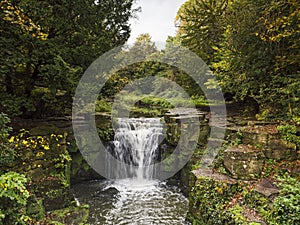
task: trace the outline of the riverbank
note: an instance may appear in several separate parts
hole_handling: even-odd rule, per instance
[[[197,113],[201,118],[201,127],[196,148],[188,164],[175,176],[181,181],[180,188],[189,199],[189,207],[188,220],[193,224],[287,224],[291,221],[297,221],[298,199],[285,199],[285,195],[296,196],[299,192],[299,174],[300,168],[298,139],[299,135],[299,127],[281,123],[258,121],[249,114],[243,114],[235,109],[233,114],[230,109],[227,118],[227,127],[216,127],[220,129],[224,129],[225,139],[214,139],[212,143],[218,143],[218,154],[212,165],[205,167],[200,163],[205,151],[210,131],[215,124],[209,124],[210,117],[208,112]],[[78,224],[87,223],[88,217],[88,206],[79,206],[70,190],[70,186],[77,183],[101,178],[86,162],[77,148],[72,132],[71,119],[62,117],[45,120],[25,120],[15,121],[14,139],[10,139],[10,145],[14,145],[17,153],[13,164],[6,168],[7,171],[14,171],[24,174],[28,180],[26,187],[29,193],[25,206],[21,207],[28,217],[27,223],[50,224],[55,221],[64,224]],[[178,129],[180,121],[169,116],[165,118],[167,129],[167,135],[166,140],[169,146],[165,151],[161,158],[168,157],[172,151],[172,146],[176,146],[180,133]],[[98,132],[103,141],[108,142],[114,137],[109,117],[103,114],[96,117]],[[21,133],[15,132],[22,127],[30,131]],[[296,127],[296,132],[287,132]]]

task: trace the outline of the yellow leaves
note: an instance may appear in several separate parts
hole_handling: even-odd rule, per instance
[[[9,140],[10,143],[13,143],[15,138],[14,136],[11,136]]]
[[[36,155],[37,157],[41,157],[45,155],[45,153],[40,151],[36,153]]]
[[[223,189],[220,187],[216,187],[215,190],[216,190],[218,194],[223,194]]]
[[[46,150],[50,150],[50,149],[49,145],[43,145],[43,148]]]
[[[1,9],[4,13],[3,20],[8,21],[12,24],[18,26],[21,31],[28,34],[31,33],[32,36],[41,40],[46,40],[48,36],[48,34],[44,33],[41,31],[41,27],[25,14],[23,8],[22,10],[19,6],[15,5],[9,1],[5,1],[5,5],[3,1],[0,3],[1,5]]]

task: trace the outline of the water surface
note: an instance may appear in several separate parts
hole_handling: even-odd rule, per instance
[[[181,194],[179,187],[168,185],[164,182],[158,182],[150,181],[141,183],[137,180],[131,180],[119,180],[118,182],[106,181],[92,181],[79,184],[73,187],[73,189],[75,196],[81,204],[85,203],[90,205],[90,224],[113,225],[150,225],[154,224],[161,225],[182,225],[186,224],[185,219],[188,208],[188,200]]]

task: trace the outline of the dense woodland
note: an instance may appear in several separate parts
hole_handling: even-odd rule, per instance
[[[74,2],[62,1],[1,1],[1,8],[1,110],[11,116],[32,117],[40,117],[70,114],[73,94],[79,80],[83,73],[94,60],[108,50],[125,43],[130,34],[129,18],[134,17],[138,9],[132,9],[132,1],[101,1],[97,2],[83,0]],[[167,42],[180,44],[198,54],[213,70],[225,95],[230,96],[237,101],[252,98],[259,106],[261,119],[288,119],[299,120],[299,98],[300,94],[299,71],[299,4],[297,0],[285,1],[241,1],[216,0],[202,1],[188,0],[179,10],[175,21],[178,28],[177,36],[168,38]],[[112,101],[114,95],[131,80],[147,76],[158,75],[174,80],[192,96],[199,98],[202,94],[190,77],[173,68],[148,62],[132,66],[118,72],[109,81],[99,99]],[[155,57],[159,52],[147,33],[139,37],[130,51],[131,55],[142,54]],[[139,52],[142,47],[145,52]]]
[[[26,141],[22,141],[23,135],[19,134],[18,138],[12,138],[9,120],[71,116],[73,96],[78,83],[84,72],[95,59],[111,49],[126,43],[131,34],[129,19],[136,16],[140,9],[134,7],[134,0],[72,0],[41,0],[37,1],[23,0],[1,0],[0,73],[0,176],[0,224],[27,224],[40,219],[26,214],[24,208],[30,195],[26,188],[27,179],[23,174],[9,171],[14,160],[19,157],[23,148],[29,148]],[[189,49],[201,57],[214,73],[226,99],[231,102],[243,102],[255,105],[257,109],[255,117],[259,120],[281,122],[285,127],[284,133],[300,146],[297,128],[300,123],[300,2],[296,0],[187,0],[180,8],[174,21],[177,28],[177,35],[166,40],[167,44],[164,50],[158,50],[148,33],[140,35],[132,47],[125,49],[118,57],[134,57],[140,54],[149,60],[168,50],[168,43],[181,45]],[[127,84],[136,79],[151,76],[160,76],[176,82],[190,95],[198,107],[208,104],[201,90],[192,78],[176,67],[149,61],[128,66],[114,73],[104,87],[96,103],[96,112],[110,112],[114,96]],[[168,108],[173,106],[162,99],[144,99],[142,103],[148,107],[147,115],[159,114],[157,107]],[[46,151],[52,139],[42,140],[35,138],[30,146],[38,146]],[[216,83],[205,84],[214,87]]]

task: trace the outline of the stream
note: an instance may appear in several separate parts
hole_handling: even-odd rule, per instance
[[[92,181],[79,184],[73,187],[73,190],[78,201],[90,205],[90,213],[89,222],[90,224],[111,225],[146,225],[154,224],[161,225],[183,225],[188,224],[185,220],[186,214],[188,210],[188,200],[183,196],[178,187],[166,184],[165,182],[153,183],[149,182],[148,185],[139,187],[134,185],[131,187],[132,181],[126,180],[122,180],[117,183],[105,180],[103,181]]]

